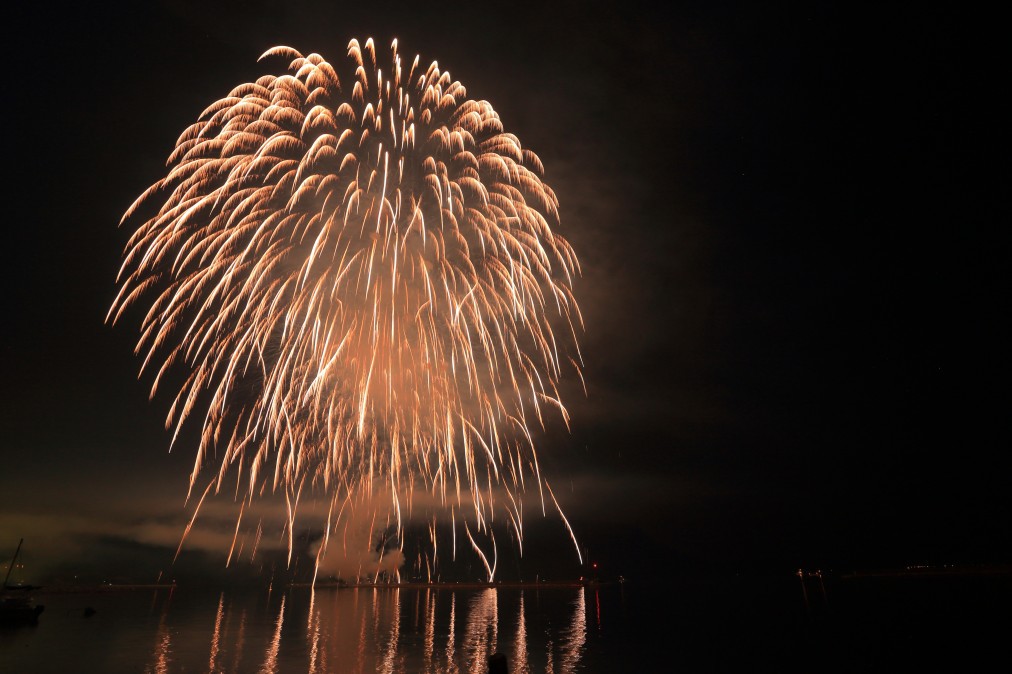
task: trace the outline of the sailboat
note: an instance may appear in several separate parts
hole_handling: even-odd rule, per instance
[[[31,594],[32,590],[39,589],[35,586],[22,584],[16,585],[7,585],[12,571],[16,564],[23,542],[22,538],[9,565],[0,594],[0,624],[7,625],[32,625],[37,624],[39,615],[43,612],[45,606],[36,604]]]

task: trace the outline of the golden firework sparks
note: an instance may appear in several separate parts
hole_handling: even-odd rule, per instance
[[[126,212],[122,221],[143,220],[128,241],[109,320],[116,322],[130,305],[149,302],[136,350],[145,357],[141,371],[156,368],[151,396],[172,366],[187,373],[166,416],[175,441],[188,418],[200,417],[201,434],[190,482],[192,488],[215,455],[219,463],[203,493],[217,492],[234,469],[244,504],[265,491],[285,494],[290,537],[303,486],[328,496],[331,513],[357,498],[387,489],[399,534],[414,489],[424,489],[452,513],[472,513],[467,535],[492,573],[471,532],[488,532],[496,505],[504,507],[518,539],[523,539],[521,498],[526,475],[536,482],[544,508],[543,482],[530,429],[552,407],[569,423],[558,388],[565,369],[581,372],[575,328],[583,325],[571,285],[580,265],[568,242],[558,234],[559,204],[538,157],[508,132],[489,102],[469,99],[464,87],[436,64],[403,63],[394,40],[387,69],[380,69],[372,39],[350,41],[342,73],[319,55],[276,46],[261,56],[288,60],[287,72],[240,85],[207,108],[178,138],[165,176],[145,191]]]

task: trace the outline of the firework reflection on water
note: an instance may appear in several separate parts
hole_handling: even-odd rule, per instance
[[[429,674],[484,671],[488,657],[497,651],[508,654],[511,673],[524,674],[535,670],[562,673],[586,671],[581,665],[585,649],[587,589],[513,590],[488,589],[459,591],[436,589],[417,590],[363,588],[355,589],[294,590],[269,597],[222,593],[215,605],[196,615],[166,599],[156,611],[157,629],[152,633],[145,672],[169,672],[187,670],[197,663],[210,663],[213,672],[350,672],[359,673],[411,671]],[[214,623],[211,634],[200,629],[194,618]],[[533,634],[527,634],[528,624],[539,627]]]

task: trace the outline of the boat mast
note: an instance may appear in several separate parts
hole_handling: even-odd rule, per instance
[[[23,543],[23,538],[21,538],[17,547],[15,554],[10,563],[3,585],[1,589],[6,589],[7,585],[7,581],[16,562],[17,557],[20,551],[20,549]]]

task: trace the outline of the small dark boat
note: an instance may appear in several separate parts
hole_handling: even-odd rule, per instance
[[[0,624],[10,626],[37,624],[39,615],[43,612],[45,606],[36,604],[31,592],[40,588],[37,586],[21,584],[8,586],[7,582],[16,563],[23,542],[22,538],[8,568],[0,594]]]
[[[37,624],[39,615],[43,612],[44,606],[35,603],[31,595],[25,594],[21,595],[5,590],[0,599],[0,623],[7,625],[32,625]]]

